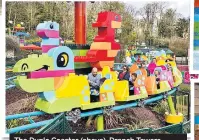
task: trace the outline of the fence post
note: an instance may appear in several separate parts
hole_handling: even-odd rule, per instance
[[[191,99],[190,98],[190,94],[188,94],[188,106],[187,104],[188,108],[188,120],[190,120],[190,105]]]
[[[184,130],[183,127],[183,123],[180,123],[181,129],[181,134],[185,133],[182,131]]]
[[[124,134],[129,134],[129,132],[127,128],[124,128]]]
[[[154,129],[150,128],[149,129],[148,133],[151,134],[152,134],[153,130]]]
[[[63,124],[62,128],[63,126],[62,134],[63,134],[67,133],[65,132],[66,128],[66,119],[64,114],[63,113],[61,118],[63,121],[62,126]]]
[[[177,108],[177,93],[175,91],[174,98],[174,105],[176,111]]]

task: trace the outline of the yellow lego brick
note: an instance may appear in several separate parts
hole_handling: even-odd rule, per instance
[[[115,84],[115,94],[114,92],[115,100],[118,101],[126,101],[127,97],[129,97],[129,86],[128,81],[124,80],[126,81],[116,81]]]

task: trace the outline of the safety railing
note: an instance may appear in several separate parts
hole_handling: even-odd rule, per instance
[[[126,134],[166,134],[164,133],[173,134],[185,134],[190,133],[190,121],[187,122],[178,124],[171,125],[156,129],[148,128],[133,130],[129,130],[126,128],[120,128],[112,129],[101,131],[89,132],[89,134]],[[59,115],[53,120],[38,131],[35,133],[40,134],[61,134],[72,133],[72,130],[64,114],[65,113],[63,113]]]
[[[6,90],[12,88],[16,86],[14,82],[14,78],[15,80],[17,76],[12,76],[14,77],[7,78],[6,81]]]

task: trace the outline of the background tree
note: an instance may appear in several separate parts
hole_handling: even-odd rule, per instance
[[[148,45],[152,46],[163,45],[167,45],[177,54],[183,55],[187,55],[187,50],[189,46],[189,23],[190,25],[189,17],[184,17],[178,13],[175,8],[169,8],[169,3],[165,2],[153,2],[147,3],[139,9],[129,4],[122,2],[96,2],[92,3],[88,2],[86,4],[87,25],[86,23],[87,42],[88,44],[92,43],[94,38],[97,33],[97,28],[92,28],[92,23],[96,21],[98,13],[102,11],[113,11],[120,14],[122,18],[122,25],[121,30],[123,31],[119,34],[116,30],[116,39],[118,39],[122,47],[125,46],[136,44],[137,41],[140,44],[144,42]],[[6,25],[7,29],[13,31],[14,27],[18,24],[24,22],[24,26],[31,36],[31,39],[38,38],[35,33],[35,28],[40,22],[52,20],[58,22],[60,25],[60,36],[65,40],[74,40],[74,2],[6,2]]]

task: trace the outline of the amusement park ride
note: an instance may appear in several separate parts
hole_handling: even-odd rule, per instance
[[[24,31],[25,28],[23,26],[22,28],[20,24],[18,24],[18,25],[14,27],[14,36],[17,36],[19,39],[20,46],[24,46],[25,41],[25,37],[29,37],[29,34],[25,32]]]
[[[19,40],[20,48],[22,50],[41,50],[41,47],[37,46],[32,44],[27,46],[25,44],[25,37],[29,37],[30,35],[24,31],[25,29],[25,27],[21,27],[21,26],[19,23],[18,25],[14,27],[14,36],[17,36]]]
[[[163,51],[156,54],[156,63],[151,63],[148,68],[150,71],[150,76],[143,74],[145,70],[141,70],[135,62],[131,68],[131,72],[138,75],[134,85],[134,95],[130,94],[128,81],[119,81],[117,78],[117,73],[113,71],[114,59],[120,49],[120,44],[115,42],[115,29],[121,27],[122,20],[120,15],[114,12],[106,11],[99,13],[96,23],[91,25],[98,28],[98,33],[90,47],[83,56],[75,56],[73,50],[66,46],[60,46],[59,41],[59,24],[55,22],[49,21],[39,24],[36,29],[37,35],[42,38],[41,47],[42,53],[41,55],[35,54],[30,55],[26,58],[20,60],[14,65],[13,72],[26,74],[22,76],[18,76],[15,80],[16,85],[25,91],[32,94],[36,92],[39,96],[35,104],[35,108],[39,110],[35,112],[20,114],[10,115],[6,117],[6,120],[16,119],[31,116],[36,116],[46,114],[54,114],[64,112],[66,112],[68,119],[75,122],[82,117],[97,115],[131,107],[142,106],[158,101],[162,99],[167,99],[169,105],[170,111],[165,113],[165,121],[169,124],[175,124],[183,122],[183,114],[179,113],[176,113],[171,95],[175,93],[182,82],[182,74],[178,69],[174,60],[164,62],[168,59]],[[97,67],[102,78],[106,78],[105,82],[101,85],[98,96],[100,101],[95,102],[91,102],[90,97],[91,93],[89,84],[86,75],[77,75],[75,72],[75,63],[89,63],[91,67]],[[76,44],[85,44],[85,25],[84,17],[85,12],[78,12],[84,15],[77,15],[79,22],[76,22],[75,27],[79,26],[81,30],[76,30],[76,32],[81,33],[75,35]],[[40,122],[9,129],[7,133],[14,133],[32,128],[36,128],[46,124],[47,121]],[[154,73],[157,69],[160,73],[160,86],[158,89],[156,82],[156,78]],[[79,10],[85,10],[85,2],[75,2],[75,6],[80,8]],[[166,67],[167,63],[171,65],[173,72]]]

